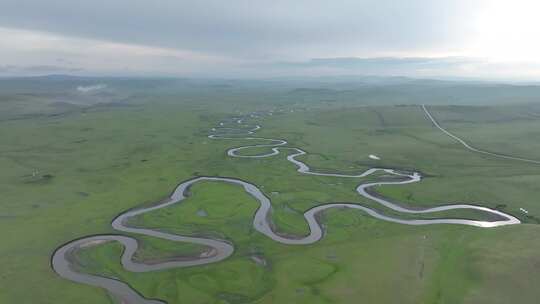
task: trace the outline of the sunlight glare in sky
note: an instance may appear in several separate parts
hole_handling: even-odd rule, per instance
[[[539,62],[540,48],[540,1],[532,0],[521,0],[515,1],[499,0],[486,1],[485,8],[480,11],[478,17],[474,23],[471,38],[470,55],[495,60],[511,62],[519,62],[528,61]]]

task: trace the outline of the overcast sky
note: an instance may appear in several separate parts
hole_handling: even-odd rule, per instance
[[[400,75],[422,77],[472,77],[540,80],[540,18],[536,17],[540,9],[540,0],[343,0],[339,1],[305,0],[275,0],[269,1],[247,0],[91,0],[0,0],[0,75],[27,75],[56,73],[90,75],[149,75],[209,77],[250,77],[342,75]]]

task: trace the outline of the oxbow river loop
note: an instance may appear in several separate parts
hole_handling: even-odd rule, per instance
[[[335,173],[312,172],[309,166],[296,158],[308,153],[301,149],[287,146],[287,140],[256,137],[251,136],[262,127],[258,125],[250,126],[243,123],[253,114],[227,122],[220,122],[218,127],[212,129],[212,134],[207,137],[216,140],[239,139],[250,141],[265,142],[264,144],[248,145],[229,149],[226,154],[231,157],[244,158],[262,158],[274,156],[287,151],[287,160],[296,166],[298,173],[330,177],[361,178],[379,172],[394,176],[397,180],[365,183],[357,185],[356,192],[360,195],[397,212],[411,214],[421,214],[460,209],[473,209],[492,214],[496,220],[490,221],[445,218],[435,219],[402,219],[385,215],[364,206],[353,203],[328,203],[317,206],[306,211],[304,217],[309,226],[310,233],[305,236],[290,237],[275,233],[271,224],[271,201],[258,186],[247,181],[228,177],[217,177],[209,176],[197,177],[180,183],[168,198],[150,207],[129,210],[117,216],[112,222],[112,227],[119,232],[143,235],[178,242],[184,242],[203,245],[213,249],[206,254],[188,259],[166,261],[150,264],[133,262],[133,257],[138,248],[138,243],[135,238],[118,234],[88,236],[69,242],[56,249],[52,257],[52,267],[57,274],[68,280],[105,289],[120,303],[129,304],[150,304],[165,303],[164,301],[146,298],[126,283],[113,278],[92,275],[80,272],[72,264],[73,256],[79,249],[113,241],[118,242],[125,247],[120,262],[126,270],[134,272],[144,272],[201,265],[222,261],[234,253],[234,245],[224,240],[179,235],[156,230],[128,226],[128,220],[132,217],[180,203],[186,199],[189,187],[199,182],[206,181],[229,183],[241,187],[259,203],[259,207],[253,217],[253,228],[276,242],[288,245],[309,245],[318,241],[324,236],[324,231],[317,219],[317,214],[331,208],[345,208],[359,210],[377,219],[407,225],[459,224],[485,228],[519,224],[520,220],[509,214],[482,206],[463,204],[455,204],[422,209],[412,209],[406,208],[375,195],[368,189],[381,185],[402,185],[421,181],[422,177],[419,172],[403,172],[399,170],[384,168],[372,168],[356,175],[350,175]],[[248,155],[241,153],[253,148],[262,148],[268,148],[269,152],[256,155]]]

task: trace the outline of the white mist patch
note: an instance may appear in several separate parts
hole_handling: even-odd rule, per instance
[[[380,160],[380,157],[379,157],[375,155],[371,154],[370,153],[369,158],[375,160]]]
[[[101,90],[107,88],[107,85],[103,84],[95,84],[97,85],[85,86],[79,86],[77,87],[77,91],[83,93],[89,93]]]

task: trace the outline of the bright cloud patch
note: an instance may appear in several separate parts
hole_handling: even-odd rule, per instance
[[[77,87],[77,91],[83,93],[90,93],[102,90],[108,87],[107,86],[106,84],[95,84],[97,85],[85,86],[79,86]]]

